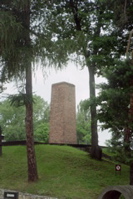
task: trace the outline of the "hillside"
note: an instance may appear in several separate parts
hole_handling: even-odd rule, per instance
[[[43,145],[36,145],[36,152],[39,180],[37,183],[27,183],[27,167],[26,146],[3,146],[3,154],[0,158],[0,188],[10,189],[25,192],[42,195],[57,197],[60,199],[96,199],[102,190],[106,187],[110,185],[123,185],[129,183],[129,167],[125,165],[122,165],[122,170],[121,175],[117,174],[115,176],[115,163],[106,160],[98,161],[94,160],[89,157],[88,153],[79,150],[72,147],[65,146]]]

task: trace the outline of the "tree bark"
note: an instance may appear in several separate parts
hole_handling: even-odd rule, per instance
[[[129,92],[131,92],[130,97],[130,104],[128,116],[128,124],[126,128],[125,129],[124,136],[125,150],[126,156],[131,159],[131,157],[132,157],[131,155],[132,151],[131,151],[132,149],[130,147],[130,143],[133,142],[133,77],[131,77],[130,83],[130,87],[131,91]],[[130,163],[130,185],[133,185],[133,161],[131,160]],[[133,65],[133,64],[131,61],[132,65]]]
[[[102,151],[101,149],[98,145],[98,140],[97,123],[97,119],[96,106],[95,101],[93,104],[92,102],[90,107],[91,117],[91,136],[92,134],[91,141],[91,157],[96,159],[101,160],[102,156]],[[95,67],[93,66],[88,66],[89,74],[89,82],[90,94],[90,98],[92,99],[96,97],[95,90]]]
[[[37,180],[38,178],[37,167],[35,153],[34,145],[33,126],[33,110],[32,91],[32,75],[31,58],[27,51],[27,53],[25,55],[26,73],[26,99],[25,103],[26,109],[26,117],[25,121],[26,129],[26,135],[27,153],[28,171],[28,180],[29,182],[33,182]],[[26,5],[24,15],[26,16],[23,16],[24,26],[27,27],[28,30],[30,29],[30,0],[28,0]],[[29,30],[26,34],[25,37],[25,46],[31,48],[31,43]],[[31,50],[33,49],[29,49]]]
[[[133,185],[133,160],[130,164],[130,185]]]
[[[131,154],[130,143],[132,139],[133,133],[133,77],[131,74],[130,83],[130,104],[128,118],[128,124],[125,130],[124,141],[124,142],[128,143],[127,147],[125,148],[130,152],[128,153],[130,158],[131,158]],[[132,44],[133,28],[130,32],[128,40],[126,52],[126,53],[128,59],[128,54],[131,54],[131,58],[130,63],[132,67],[133,65],[133,55]],[[133,161],[130,161],[130,185],[133,185]]]
[[[91,157],[96,159],[101,160],[102,156],[102,151],[100,147],[98,145],[98,138],[97,127],[96,110],[96,105],[94,104],[92,104],[90,108],[91,112],[91,130],[92,138]],[[89,54],[86,48],[87,46],[88,45],[84,46],[84,45],[81,47],[83,51],[83,55],[85,56],[86,62],[89,72],[89,76],[90,80],[89,79],[90,85],[89,83],[90,89],[90,97],[95,97],[95,67],[92,63],[92,66],[90,66],[87,64],[88,62]],[[69,3],[70,3],[70,7],[72,10],[74,21],[75,23],[75,27],[77,31],[80,31],[86,34],[88,34],[88,29],[87,27],[87,31],[83,29],[81,29],[85,27],[82,27],[81,20],[82,19],[80,16],[78,6],[79,5],[75,2],[77,1],[70,0]],[[101,21],[101,15],[98,16],[98,21],[96,29],[93,35],[94,36],[98,37],[100,35]],[[98,49],[95,47],[92,52],[95,56],[96,55],[99,49]]]
[[[130,102],[129,117],[130,132],[130,142],[131,142],[133,138],[132,139],[133,133],[133,90],[132,92],[133,86],[133,77],[132,77],[130,82],[131,86],[131,89]],[[133,185],[133,161],[131,161],[130,164],[130,185]],[[131,153],[132,153],[130,148],[130,155],[131,157]]]
[[[2,156],[2,129],[0,125],[0,156]]]
[[[37,168],[36,161],[34,145],[33,127],[33,116],[32,93],[32,73],[31,64],[30,62],[26,69],[26,102],[26,118],[25,122],[26,126],[26,134],[27,152],[28,170],[28,179],[29,183],[31,180],[32,182],[37,180],[38,178]]]

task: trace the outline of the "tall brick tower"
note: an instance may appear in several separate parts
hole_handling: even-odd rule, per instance
[[[57,83],[52,85],[51,105],[50,118],[50,126],[49,143],[68,144],[75,144],[77,143],[76,126],[76,114],[75,95],[75,86],[72,84],[64,82],[60,82],[62,83]]]

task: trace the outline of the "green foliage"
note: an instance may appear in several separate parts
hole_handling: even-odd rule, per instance
[[[114,155],[111,156],[113,161],[114,161],[122,163],[129,165],[130,165],[130,163],[132,160],[133,159],[132,152],[130,154],[130,151],[126,151],[125,149],[126,145],[121,137],[122,137],[122,134],[120,138],[120,134],[118,139],[117,133],[113,133],[112,136],[111,140],[108,140],[106,144],[108,147],[109,154],[110,153]]]
[[[76,120],[77,128],[76,126],[77,133],[78,143],[81,144],[90,144],[91,140],[90,122],[90,113],[89,109],[86,109],[86,106],[87,100],[83,100],[85,101],[81,101],[78,106],[78,108]]]
[[[133,3],[132,1],[118,0],[115,1],[111,0],[112,7],[114,14],[114,22],[119,29],[122,30],[126,28],[128,28],[128,30],[132,28],[132,19],[131,14],[133,10]]]
[[[0,102],[0,124],[1,124],[3,131],[4,136],[5,134],[5,139],[6,141],[21,140],[25,140],[25,110],[24,106],[11,106],[10,101],[9,99]],[[36,141],[40,141],[47,142],[48,138],[49,127],[48,122],[49,124],[49,106],[47,102],[46,102],[39,96],[34,95],[33,113],[34,123],[34,133],[35,139]]]
[[[103,66],[107,65],[107,63],[111,62],[111,58],[118,55],[110,53],[114,51],[114,47],[117,41],[112,22],[112,16],[113,18],[112,10],[108,6],[107,2],[99,0],[97,1],[84,1],[80,0],[68,1],[60,0],[62,1],[55,1],[55,7],[51,8],[51,19],[49,23],[48,29],[52,30],[55,37],[55,43],[60,42],[61,46],[65,48],[65,50],[69,55],[75,53],[75,61],[81,61],[82,66],[87,65],[88,67],[95,62],[95,67],[100,69],[102,65]],[[110,48],[107,47],[110,46]]]
[[[17,0],[7,1],[9,0],[3,1],[0,2],[0,51],[1,60],[0,58],[1,67],[0,76],[0,81],[6,81],[10,79],[15,77],[17,79],[25,78],[25,70],[27,66],[28,62],[33,63],[43,62],[42,63],[43,66],[56,66],[60,67],[65,64],[68,60],[67,56],[67,52],[65,50],[64,45],[59,42],[54,42],[54,37],[56,38],[53,33],[53,29],[54,27],[50,30],[49,26],[51,13],[50,11],[52,4],[47,1],[40,0],[38,1],[34,0],[34,1],[25,0],[21,1],[21,0],[15,1]],[[30,17],[28,11],[27,13],[27,8],[30,9]]]
[[[1,9],[0,12],[0,39],[1,43],[0,50],[0,54],[5,56],[5,53],[9,53],[11,49],[12,51],[14,47],[14,43],[16,39],[16,35],[20,32],[22,27],[21,23],[17,22],[15,16],[13,16],[9,10],[6,13],[5,11]]]
[[[26,105],[27,103],[31,103],[34,102],[32,98],[32,96],[29,96],[23,93],[21,93],[14,95],[10,95],[9,98],[11,105],[18,107]]]
[[[35,95],[34,94],[33,99],[34,103],[33,104],[34,114],[33,112],[34,116],[34,121],[40,121],[42,120],[47,123],[49,122],[49,116],[50,108],[48,102],[44,101],[44,99],[39,96]]]
[[[45,101],[39,96],[34,96],[33,111],[34,130],[34,137],[35,141],[48,142],[49,130],[49,119],[50,109],[49,104]]]
[[[100,84],[99,87],[101,90],[97,99],[97,102],[99,106],[100,104],[98,115],[100,122],[104,123],[103,126],[105,128],[110,128],[117,131],[121,132],[127,125],[128,119],[128,115],[130,99],[130,94],[132,90],[132,88],[130,88],[130,83],[129,79],[131,78],[132,74],[133,67],[128,64],[128,63],[124,61],[120,61],[116,63],[116,65],[109,68],[105,71],[105,74],[108,82],[103,84]]]
[[[49,124],[47,123],[40,123],[40,125],[37,125],[34,135],[34,139],[35,141],[48,143],[49,135]]]
[[[128,128],[132,129],[132,122],[129,121],[130,98],[130,97],[133,90],[132,89],[130,80],[132,79],[133,71],[133,67],[130,63],[130,62],[126,60],[122,61],[118,60],[114,66],[112,66],[105,71],[105,78],[106,76],[108,82],[105,84],[101,84],[99,87],[101,90],[100,94],[97,100],[99,107],[98,114],[98,118],[103,125],[101,126],[105,129],[109,129],[112,133],[112,137],[111,140],[107,143],[111,148],[112,146],[112,150],[115,154],[115,159],[120,161],[122,162],[129,163],[132,157],[130,152],[129,145],[129,140],[127,144],[127,141],[125,139],[126,133],[126,129]]]
[[[10,106],[10,104],[9,100],[5,100],[5,101],[0,102],[0,123],[2,127],[4,136],[5,136],[5,140],[9,141],[16,140],[25,140],[25,128],[24,124],[25,120],[25,111],[23,107],[14,107]]]

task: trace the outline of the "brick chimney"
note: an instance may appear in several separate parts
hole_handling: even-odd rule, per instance
[[[75,86],[72,84],[65,82],[61,82],[52,85],[51,105],[50,116],[50,128],[49,139],[49,143],[68,144],[77,144],[76,125],[76,114],[75,95]]]

